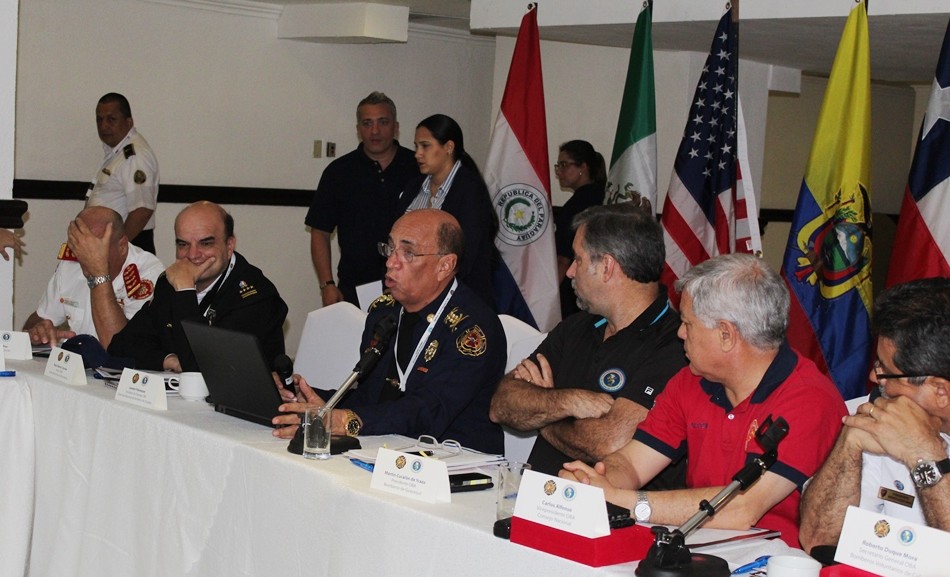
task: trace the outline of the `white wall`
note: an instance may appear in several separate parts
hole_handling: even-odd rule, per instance
[[[102,158],[94,124],[95,103],[105,91],[123,92],[130,100],[136,124],[159,155],[162,183],[314,189],[328,160],[311,158],[313,140],[336,141],[339,155],[356,146],[355,113],[356,103],[372,90],[383,90],[397,102],[404,144],[411,145],[415,124],[435,111],[455,116],[466,131],[467,146],[477,158],[484,158],[489,130],[493,42],[489,39],[414,27],[406,44],[354,45],[317,44],[277,39],[274,18],[230,14],[135,0],[93,1],[30,0],[21,6],[16,137],[16,178],[88,181]],[[287,332],[288,350],[294,353],[306,313],[319,306],[319,296],[309,257],[309,235],[302,222],[307,209],[225,205],[235,216],[239,250],[274,280],[291,310]],[[82,207],[75,201],[32,201],[26,237],[31,252],[16,272],[15,326],[23,325],[55,265],[52,257],[65,236],[66,224]],[[167,263],[173,258],[172,218],[182,206],[159,204],[156,239],[160,259]]]

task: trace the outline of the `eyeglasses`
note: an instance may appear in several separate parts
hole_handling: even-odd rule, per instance
[[[416,442],[410,445],[399,448],[392,449],[401,452],[416,453],[421,456],[441,460],[461,454],[462,450],[462,446],[458,441],[447,439],[440,443],[434,436],[424,434],[419,436]]]
[[[408,264],[413,262],[416,257],[431,256],[444,256],[444,253],[416,253],[404,248],[398,248],[390,244],[379,242],[377,246],[379,254],[387,258],[387,259],[394,254],[401,260]]]
[[[875,359],[873,367],[877,381],[888,380],[894,380],[904,378],[908,379],[909,384],[920,385],[931,375],[917,374],[889,373],[885,373],[881,372],[883,368],[881,362]]]
[[[554,170],[563,170],[572,165],[578,167],[579,163],[567,161],[559,161],[554,164]]]

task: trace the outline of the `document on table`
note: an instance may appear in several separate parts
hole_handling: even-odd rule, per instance
[[[109,387],[116,388],[121,378],[123,371],[122,369],[116,369],[105,367],[99,367],[94,370],[94,377],[102,381]],[[171,389],[168,385],[177,385],[180,375],[177,373],[168,371],[160,372],[153,372],[149,371],[149,373],[160,377],[165,381],[166,395],[174,395],[178,394],[177,389]]]
[[[419,445],[416,440],[397,435],[388,435],[377,437],[360,437],[362,448],[348,451],[344,455],[349,458],[358,460],[367,463],[375,463],[379,447],[401,452],[423,454],[427,457],[445,462],[450,472],[457,472],[500,463],[505,460],[503,455],[495,455],[483,453],[462,447],[459,452],[455,452],[440,448],[433,449],[430,445]]]

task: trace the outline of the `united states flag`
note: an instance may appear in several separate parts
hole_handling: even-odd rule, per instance
[[[662,278],[663,283],[669,287],[692,266],[717,255],[735,252],[735,202],[738,98],[737,91],[737,23],[732,21],[734,8],[730,8],[720,20],[691,105],[689,117],[675,161],[672,177],[661,218],[666,246],[666,262]]]

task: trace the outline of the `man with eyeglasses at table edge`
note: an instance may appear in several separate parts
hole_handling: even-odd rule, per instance
[[[400,434],[415,438],[426,433],[441,441],[452,439],[469,448],[493,454],[502,454],[504,442],[501,428],[488,419],[489,405],[497,382],[503,375],[507,353],[505,334],[496,314],[470,289],[454,278],[464,241],[458,221],[448,213],[434,208],[409,212],[394,223],[387,243],[379,247],[386,259],[385,285],[389,292],[371,304],[359,350],[366,349],[378,322],[388,315],[396,315],[399,322],[397,332],[375,367],[349,392],[331,414],[333,434],[364,435]],[[286,403],[279,408],[285,414],[274,418],[274,425],[291,425],[275,429],[274,436],[292,438],[304,409],[322,406],[332,391],[316,393],[299,374],[293,376],[300,397],[276,383]]]
[[[807,486],[801,502],[802,517],[800,539],[806,552],[816,546],[837,544],[848,505],[852,505],[946,531],[950,530],[950,278],[933,278],[913,281],[892,287],[881,294],[876,301],[873,319],[877,338],[877,360],[869,375],[878,385],[881,396],[859,406],[855,414],[843,418],[844,426],[829,457]]]

